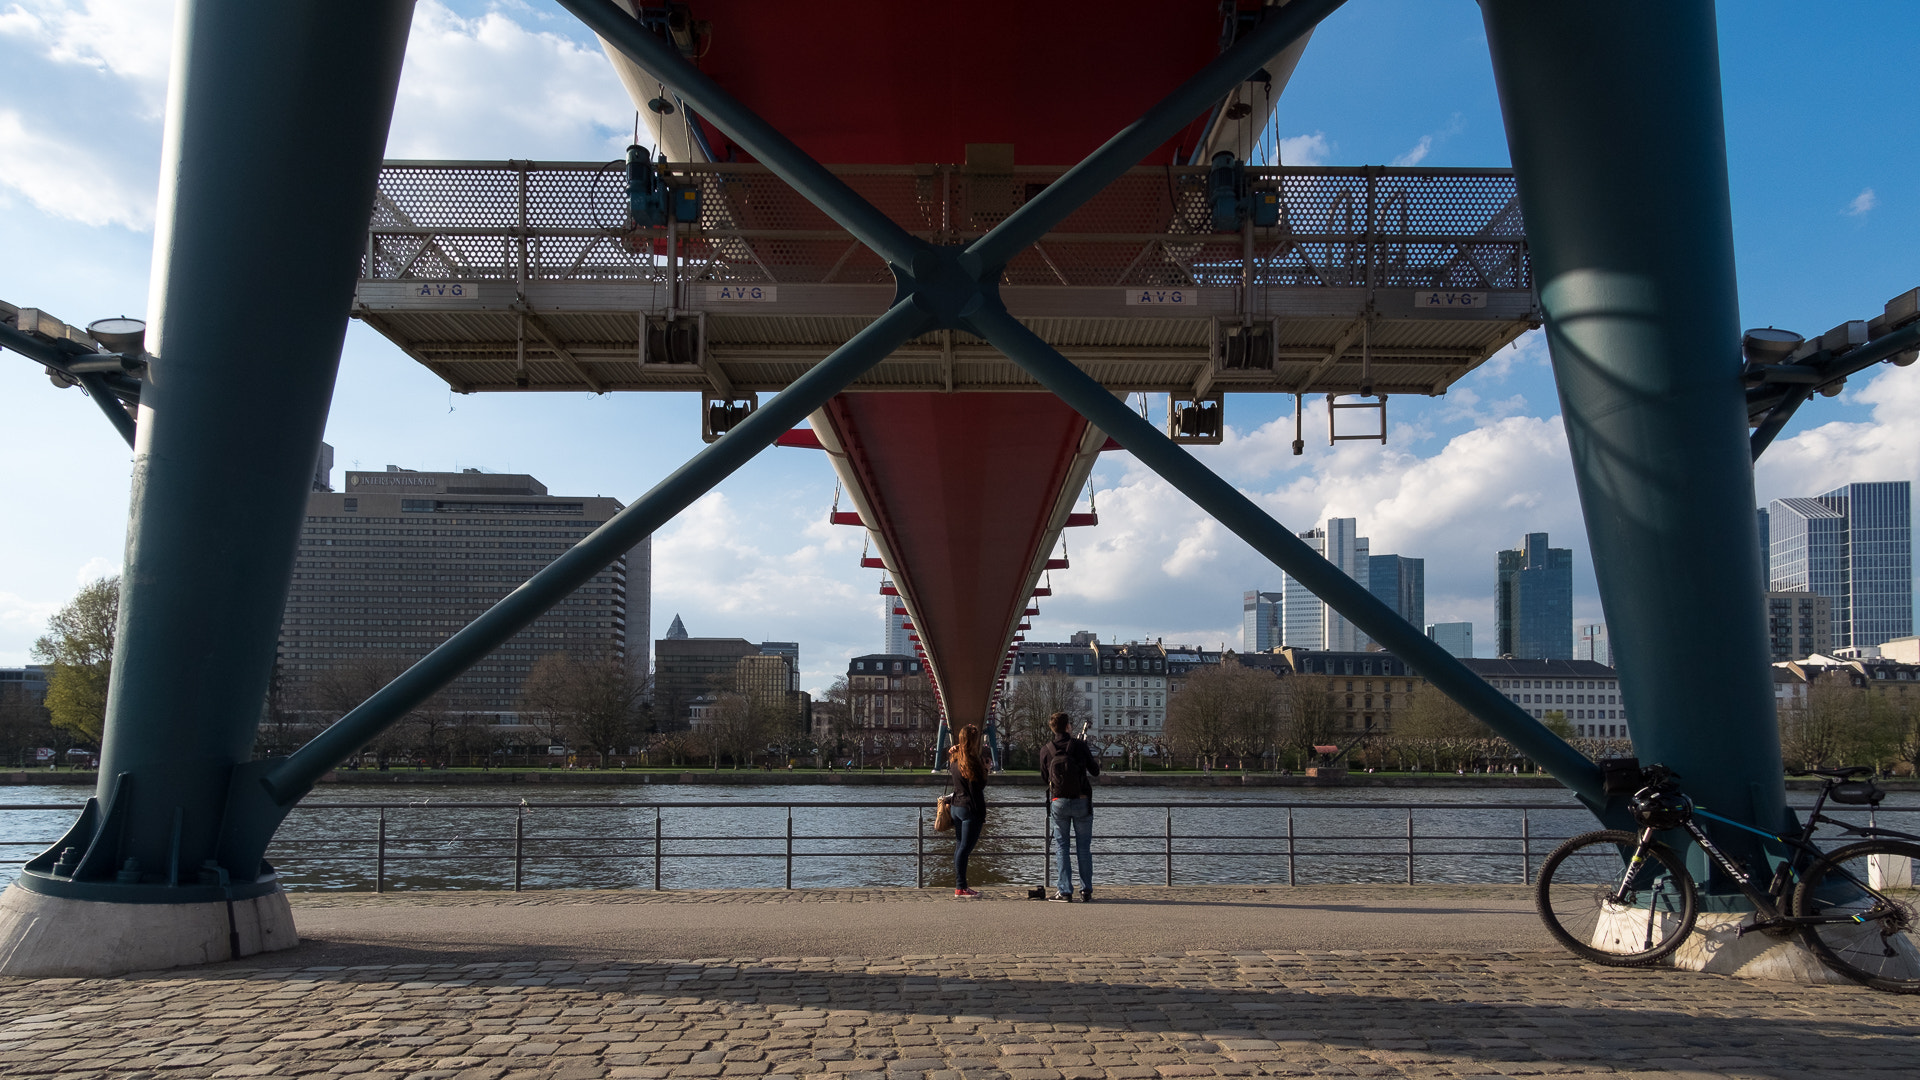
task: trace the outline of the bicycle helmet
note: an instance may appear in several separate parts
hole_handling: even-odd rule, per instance
[[[1677,828],[1689,821],[1694,809],[1691,800],[1672,783],[1662,783],[1645,787],[1634,795],[1628,805],[1629,812],[1640,826],[1661,830]]]

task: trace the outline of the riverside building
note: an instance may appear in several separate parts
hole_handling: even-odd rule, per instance
[[[1167,659],[1165,649],[1159,643],[1094,644],[1099,699],[1094,730],[1110,737],[1134,732],[1156,737],[1164,732],[1168,683]]]
[[[279,661],[285,687],[299,695],[340,670],[360,665],[407,665],[425,655],[609,519],[623,504],[608,497],[554,496],[532,475],[479,472],[422,472],[389,466],[386,472],[346,472],[343,491],[310,493],[279,639]],[[624,659],[637,679],[648,676],[650,543],[648,537],[453,682],[449,695],[460,709],[494,716],[496,723],[516,724],[521,687],[536,662],[555,651],[610,654]]]
[[[798,643],[789,642],[754,642],[738,637],[691,637],[676,613],[667,637],[654,642],[656,663],[653,698],[654,723],[657,730],[669,731],[689,729],[699,709],[713,703],[725,691],[782,703],[798,719],[804,716],[810,698],[798,689]]]
[[[931,765],[940,738],[938,712],[922,663],[912,654],[881,653],[855,657],[848,663],[847,678],[849,732],[863,761],[868,764],[905,765]]]

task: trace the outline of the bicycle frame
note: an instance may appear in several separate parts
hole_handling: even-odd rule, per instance
[[[1692,816],[1681,827],[1738,886],[1755,909],[1755,921],[1738,929],[1738,934],[1790,926],[1857,921],[1853,916],[1803,916],[1783,914],[1778,899],[1786,895],[1806,867],[1825,855],[1811,840],[1819,824],[1831,824],[1860,837],[1882,837],[1920,842],[1920,837],[1894,830],[1856,826],[1825,817],[1822,813],[1832,786],[1823,790],[1799,835],[1786,836],[1762,830],[1695,806],[1692,813],[1766,838],[1793,849],[1792,857],[1782,863],[1765,893],[1755,887],[1753,877],[1715,845]],[[1653,842],[1655,830],[1644,827],[1615,897],[1623,898],[1632,879],[1645,860],[1644,850]],[[1877,898],[1886,899],[1867,883],[1845,873],[1848,883]]]

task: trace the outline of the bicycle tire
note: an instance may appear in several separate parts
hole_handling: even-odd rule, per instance
[[[1658,842],[1647,847],[1651,860],[1640,867],[1629,884],[1631,897],[1627,904],[1614,903],[1613,894],[1627,873],[1628,855],[1639,841],[1635,832],[1604,830],[1572,837],[1547,856],[1538,875],[1535,892],[1536,907],[1551,936],[1575,955],[1602,965],[1625,967],[1645,966],[1666,957],[1679,948],[1693,928],[1697,916],[1695,884],[1678,855]]]
[[[1841,975],[1870,988],[1899,993],[1920,993],[1920,889],[1915,888],[1914,875],[1920,860],[1920,844],[1879,839],[1852,844],[1825,855],[1810,867],[1794,892],[1795,917],[1848,916],[1847,922],[1801,924],[1802,939],[1819,958]],[[1898,862],[1873,864],[1873,857],[1910,860],[1903,867]]]

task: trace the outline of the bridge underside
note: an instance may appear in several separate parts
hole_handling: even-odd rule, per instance
[[[956,722],[982,722],[1005,654],[1080,489],[1106,437],[1069,406],[1049,395],[915,394],[842,394],[813,417],[813,426],[830,453],[885,561],[926,656],[945,712]]]
[[[897,288],[888,265],[762,165],[672,165],[676,181],[701,193],[699,220],[664,229],[624,224],[625,193],[602,163],[388,162],[366,242],[354,313],[459,391],[666,391],[745,408],[795,382],[894,303]],[[1438,394],[1539,321],[1513,177],[1503,170],[1273,168],[1250,170],[1250,184],[1276,193],[1283,209],[1275,225],[1214,232],[1203,169],[1139,167],[1128,172],[1006,266],[998,294],[1012,315],[1110,391],[1221,403],[1228,393]],[[976,720],[986,713],[1001,663],[1104,438],[983,337],[962,328],[922,332],[863,374],[813,420],[913,621],[947,715]],[[965,246],[1062,176],[1057,166],[841,166],[833,172],[919,240]]]

